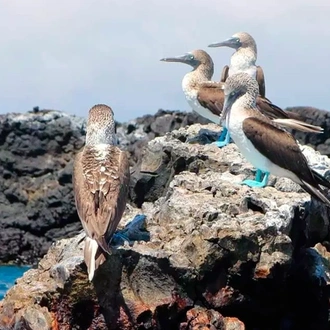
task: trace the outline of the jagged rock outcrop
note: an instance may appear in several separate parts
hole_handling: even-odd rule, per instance
[[[38,112],[23,114],[9,114],[0,116],[0,172],[2,179],[0,183],[0,263],[21,263],[34,264],[46,253],[51,243],[59,239],[77,234],[81,227],[75,208],[72,190],[72,163],[75,155],[85,143],[85,119],[69,115],[58,111],[43,110]],[[118,136],[121,144],[130,154],[131,165],[134,165],[144,145],[152,138],[162,135],[169,130],[178,128],[194,122],[204,122],[205,120],[192,113],[188,113],[169,111],[159,111],[156,115],[142,117],[125,124],[118,124]]]
[[[292,111],[300,115],[305,121],[314,125],[320,126],[324,128],[324,134],[304,134],[306,133],[296,131],[294,132],[295,138],[299,140],[303,145],[309,145],[314,146],[316,150],[325,155],[330,156],[330,112],[312,107],[307,107],[302,106],[298,107],[289,107],[284,110]]]
[[[72,160],[75,154],[84,145],[84,123],[83,119],[67,115],[61,112],[51,111],[43,111],[38,113],[28,114],[9,114],[0,116],[0,171],[2,178],[0,185],[0,262],[13,262],[34,263],[37,258],[46,253],[52,241],[64,237],[69,233],[74,234],[80,230],[79,220],[76,215],[74,202],[72,196],[71,176],[72,168]]]
[[[9,114],[0,116],[0,173],[3,178],[0,183],[0,263],[22,263],[35,264],[47,251],[51,243],[58,239],[72,236],[80,230],[81,226],[75,210],[71,184],[72,162],[76,152],[84,145],[85,129],[85,119],[68,115],[60,111],[42,110],[37,112],[22,114]],[[166,164],[167,150],[161,151],[164,158],[160,164],[159,154],[144,158],[142,166],[140,163],[142,154],[146,152],[143,147],[152,139],[173,130],[196,122],[203,123],[208,121],[191,112],[164,111],[160,110],[154,115],[147,115],[116,126],[120,143],[129,153],[132,169],[132,178],[130,188],[130,202],[139,208],[144,201],[155,201],[165,188],[168,177],[180,171],[185,165],[185,160],[180,156],[175,163]],[[304,144],[313,145],[324,154],[330,155],[330,129],[328,112],[306,107],[292,108],[309,122],[320,125],[325,128],[325,134],[306,134],[294,132],[295,136]],[[199,143],[209,143],[216,139],[220,128],[216,128],[214,132],[205,132]]]
[[[263,189],[252,189],[238,184],[245,178],[253,174],[253,167],[244,160],[233,143],[220,150],[215,145],[191,144],[185,142],[197,135],[203,140],[218,128],[212,124],[205,126],[195,125],[177,130],[150,141],[141,163],[154,178],[153,184],[158,187],[138,209],[128,205],[122,224],[142,213],[146,216],[146,224],[139,229],[142,238],[150,237],[149,241],[141,241],[135,237],[135,242],[114,247],[113,253],[95,275],[94,282],[89,284],[82,254],[84,234],[59,241],[52,246],[37,268],[29,270],[8,293],[0,305],[0,329],[7,329],[110,329],[285,329],[328,329],[329,296],[327,272],[330,258],[326,248],[329,235],[329,210],[322,204],[314,200],[298,186],[287,179],[271,177],[270,185]],[[322,174],[328,175],[330,161],[316,153],[310,148],[304,147],[304,152]]]

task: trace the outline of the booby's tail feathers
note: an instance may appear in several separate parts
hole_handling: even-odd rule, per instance
[[[328,188],[329,190],[330,188],[330,182],[324,177],[320,174],[314,170],[312,170],[313,175],[316,180],[318,184]]]
[[[106,259],[106,258],[103,251],[99,246],[96,240],[86,237],[84,251],[84,259],[87,266],[88,275],[89,281],[92,281],[95,271]]]
[[[318,126],[313,125],[294,119],[289,118],[291,119],[273,119],[274,122],[282,126],[292,129],[298,130],[303,132],[314,133],[323,133],[323,128]]]
[[[322,202],[328,207],[330,208],[330,200],[326,197],[324,193],[320,188],[316,188],[304,181],[303,180],[301,185],[303,189],[304,189],[311,195],[317,199]]]

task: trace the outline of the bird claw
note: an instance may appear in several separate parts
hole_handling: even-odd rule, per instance
[[[262,177],[263,179],[264,172],[263,172],[259,169],[257,169],[255,176],[255,181],[260,182],[262,182]]]
[[[221,148],[229,144],[229,142],[225,141],[216,141],[211,144],[213,144],[220,148]]]
[[[229,144],[230,140],[230,136],[228,131],[225,127],[222,132],[217,141],[213,142],[212,144],[216,145],[217,147],[221,148]]]
[[[126,240],[129,244],[130,242],[129,238],[125,235],[119,232],[118,232],[116,233],[115,233],[113,237],[113,241],[116,241],[121,240],[125,242]]]
[[[245,180],[241,182],[242,185],[246,185],[252,188],[256,187],[261,188],[265,186],[266,185],[262,182],[261,182],[254,180]]]
[[[126,224],[125,228],[120,231],[115,233],[113,237],[112,244],[117,245],[123,244],[126,240],[130,245],[133,241],[137,241],[142,240],[146,241],[150,240],[150,234],[145,229],[146,216],[142,214],[139,214],[135,216],[133,220]]]
[[[256,175],[256,180],[245,180],[240,183],[250,187],[253,188],[257,187],[258,188],[262,188],[266,186],[268,182],[269,173],[268,172],[262,172],[262,171],[258,169]],[[262,180],[261,179],[263,173],[264,173],[264,176]]]

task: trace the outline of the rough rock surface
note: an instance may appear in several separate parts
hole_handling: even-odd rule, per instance
[[[196,125],[177,130],[150,141],[141,163],[154,178],[153,184],[158,187],[138,209],[128,205],[123,222],[127,222],[140,212],[146,216],[146,226],[141,228],[141,237],[145,237],[146,230],[150,235],[150,241],[138,241],[114,247],[113,253],[96,273],[93,283],[89,283],[82,255],[84,234],[59,241],[53,245],[36,269],[29,270],[8,293],[0,305],[0,329],[174,329],[328,329],[329,294],[328,287],[329,255],[327,251],[329,232],[329,211],[288,179],[271,177],[270,185],[263,189],[251,188],[238,184],[254,171],[251,165],[245,162],[233,143],[220,150],[215,145],[189,144],[186,140],[198,135],[201,142],[216,129],[216,125]],[[320,167],[316,170],[326,172],[330,162],[307,146],[303,152]]]
[[[41,256],[46,253],[52,241],[67,236],[68,233],[73,234],[78,233],[81,227],[74,208],[71,183],[72,161],[75,154],[84,144],[84,121],[80,118],[67,115],[61,112],[51,111],[43,111],[38,113],[24,114],[12,114],[0,116],[0,171],[2,179],[0,183],[0,262],[14,262],[33,263]]]
[[[72,162],[75,154],[84,145],[85,129],[85,119],[68,115],[62,112],[45,110],[34,113],[1,115],[0,120],[0,173],[3,178],[0,183],[0,263],[19,263],[36,264],[49,248],[50,244],[58,239],[72,236],[80,230],[81,226],[75,210],[71,184]],[[132,176],[130,192],[131,203],[140,208],[144,201],[154,201],[162,190],[166,188],[168,177],[180,171],[185,164],[180,156],[175,163],[167,164],[168,151],[161,151],[163,159],[159,164],[159,154],[152,153],[145,156],[141,166],[141,155],[150,151],[143,148],[151,139],[162,136],[167,132],[196,122],[205,123],[208,121],[191,112],[164,111],[160,110],[154,116],[148,115],[116,126],[120,144],[129,152],[132,168]],[[303,134],[299,132],[293,132],[301,143],[311,145],[325,155],[330,155],[330,125],[329,112],[307,107],[289,108],[297,112],[309,122],[320,125],[325,128],[325,134]],[[220,129],[216,127],[213,134],[207,132],[201,136],[200,143],[207,143],[216,139]]]
[[[318,151],[325,155],[330,156],[330,112],[312,107],[305,107],[302,106],[298,107],[291,107],[284,109],[292,111],[298,114],[307,122],[314,125],[320,126],[324,128],[324,134],[306,134],[302,132],[295,131],[294,134],[295,136],[302,144],[307,145],[307,144],[312,146]]]
[[[62,112],[44,110],[34,113],[0,115],[0,172],[2,179],[0,183],[0,263],[23,263],[34,264],[46,253],[51,243],[61,238],[73,236],[82,228],[75,209],[71,181],[73,158],[84,144],[85,136],[85,119],[68,115]],[[118,124],[118,134],[120,142],[129,152],[131,161],[133,166],[138,158],[142,147],[152,138],[162,135],[167,131],[196,122],[205,122],[205,120],[192,113],[188,113],[169,111],[160,111],[154,116],[145,116],[124,124]]]

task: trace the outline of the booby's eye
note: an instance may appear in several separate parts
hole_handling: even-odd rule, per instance
[[[237,92],[233,91],[230,93],[230,97],[231,95],[232,97],[236,95],[236,93]]]
[[[190,60],[194,60],[194,55],[190,55],[189,58],[190,56]]]

